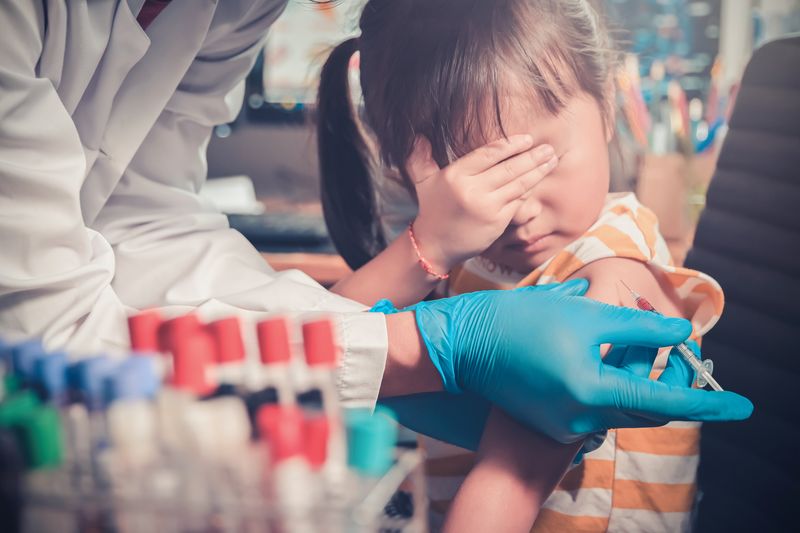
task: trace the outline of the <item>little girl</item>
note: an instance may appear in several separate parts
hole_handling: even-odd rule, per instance
[[[620,280],[648,298],[662,313],[692,319],[696,339],[714,325],[722,309],[722,292],[714,280],[698,272],[674,267],[654,216],[631,195],[609,195],[608,144],[613,135],[613,51],[601,20],[588,0],[369,0],[360,19],[361,36],[338,45],[323,68],[319,92],[319,146],[325,215],[334,243],[355,272],[334,287],[336,292],[370,305],[385,297],[399,306],[412,304],[437,290],[445,294],[547,283],[581,277],[591,281],[587,296],[614,305],[633,305]],[[525,429],[496,408],[488,419],[477,455],[427,439],[432,508],[448,513],[445,528],[451,531],[551,531],[672,531],[688,529],[694,500],[699,434],[697,424],[673,423],[661,428],[611,431],[601,446],[561,479],[581,444],[561,445]],[[359,51],[364,120],[359,122],[349,97],[348,64]],[[655,370],[628,351],[620,363],[638,374],[657,376],[664,367],[665,353]],[[615,347],[607,357],[617,358],[623,347]],[[680,364],[664,372],[686,372]],[[397,230],[397,220],[412,223]],[[402,211],[410,202],[417,210]]]

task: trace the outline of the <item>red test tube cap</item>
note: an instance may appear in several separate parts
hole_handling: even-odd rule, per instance
[[[163,322],[163,319],[158,311],[152,310],[139,313],[128,317],[128,322],[131,345],[131,349],[136,352],[159,352],[159,347],[158,332]]]
[[[320,468],[325,464],[327,457],[328,444],[330,435],[330,424],[328,418],[324,416],[319,415],[306,418],[304,422],[305,446],[305,455],[311,467],[316,470]]]
[[[305,358],[308,366],[320,366],[335,367],[337,363],[338,357],[337,348],[334,341],[334,329],[333,322],[328,319],[323,319],[304,323],[302,327]]]
[[[261,321],[257,325],[257,330],[260,354],[262,363],[266,365],[288,363],[291,358],[291,348],[289,338],[289,330],[287,318],[278,317]]]
[[[158,339],[159,347],[162,352],[172,352],[175,344],[188,337],[196,334],[196,333],[203,328],[198,317],[194,312],[167,320],[162,323],[158,330]]]
[[[213,340],[209,334],[202,329],[193,333],[177,339],[172,347],[173,361],[173,370],[172,383],[175,388],[188,391],[197,395],[203,395],[209,393],[214,389],[214,385],[208,380],[207,370],[215,361],[215,352]]]
[[[277,463],[296,456],[303,455],[305,450],[303,412],[295,406],[266,405],[260,408],[257,415],[257,422],[262,438],[266,438],[269,448],[272,462]]]
[[[207,324],[208,329],[212,335],[216,346],[216,354],[218,363],[226,363],[242,361],[245,359],[245,350],[241,332],[240,323],[238,317],[227,317]]]

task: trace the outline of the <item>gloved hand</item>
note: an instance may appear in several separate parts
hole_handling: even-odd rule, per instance
[[[692,328],[687,321],[605,304],[536,287],[526,287],[509,291],[483,291],[417,304],[414,309],[419,330],[446,389],[453,393],[469,391],[484,397],[521,421],[564,443],[573,442],[589,434],[615,427],[642,427],[662,424],[670,420],[735,420],[748,418],[753,407],[750,401],[736,393],[702,391],[634,375],[630,370],[603,363],[600,354],[600,344],[652,347],[673,345],[686,339]],[[657,350],[642,350],[637,348],[626,357],[629,364],[634,356],[652,363]],[[586,287],[584,280],[565,283],[566,288]]]
[[[445,392],[428,393],[384,398],[379,402],[393,409],[402,424],[417,432],[473,451],[477,450],[491,406],[484,397],[471,393],[455,394]],[[639,377],[648,378],[658,349],[638,346],[615,346],[602,362]],[[665,384],[678,387],[690,387],[695,379],[695,372],[673,348],[667,364],[658,381]],[[398,312],[388,301],[382,301],[372,310],[387,313]],[[665,424],[666,420],[650,420],[642,417],[641,426],[656,426]],[[578,465],[584,454],[599,446],[588,449],[584,446],[573,461]],[[696,354],[700,354],[699,346],[693,341],[687,342]],[[602,439],[597,439],[597,445],[602,444]]]
[[[636,346],[614,346],[603,360],[604,364],[608,364],[629,372],[633,375],[648,379],[652,368],[652,364],[657,354],[658,349]],[[666,366],[658,379],[661,383],[682,387],[691,387],[695,378],[695,372],[691,367],[682,357],[677,350],[673,348],[670,353]],[[602,431],[589,436],[573,460],[573,464],[579,464],[582,460],[584,455],[600,447],[605,439],[606,431]],[[650,421],[643,419],[642,426],[651,426],[663,425],[665,421]],[[687,341],[694,353],[700,354],[700,348],[695,341]]]
[[[481,396],[472,393],[454,394],[446,392],[434,392],[384,398],[380,399],[379,403],[392,409],[400,423],[409,429],[447,443],[474,451],[477,451],[491,407],[490,402]]]
[[[382,398],[380,403],[391,408],[395,413],[399,422],[417,432],[457,446],[475,451],[478,447],[492,405],[483,397],[473,393],[455,394],[447,392],[428,393]],[[555,294],[579,296],[586,292],[587,285],[584,281],[579,283],[559,283],[537,286],[536,290],[549,291]],[[369,311],[390,314],[399,312],[390,301],[385,299],[377,302]],[[407,311],[416,309],[416,305],[402,310]]]

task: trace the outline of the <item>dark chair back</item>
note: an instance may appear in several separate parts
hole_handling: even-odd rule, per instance
[[[770,42],[756,51],[745,71],[733,113],[692,248],[687,257],[686,266],[707,272],[718,280],[726,291],[726,307],[720,322],[703,340],[703,353],[715,359],[715,374],[723,387],[744,394],[755,403],[753,418],[743,423],[705,424],[702,431],[699,483],[702,495],[696,531],[798,531],[796,512],[800,507],[800,36]]]

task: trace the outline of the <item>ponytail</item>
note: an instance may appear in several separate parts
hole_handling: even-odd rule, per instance
[[[358,39],[352,38],[341,43],[334,49],[322,68],[318,93],[317,112],[318,151],[321,179],[321,199],[325,221],[335,247],[351,268],[356,269],[368,262],[387,245],[379,222],[371,177],[371,156],[367,145],[355,119],[355,111],[349,95],[348,72],[349,61],[358,48]]]

